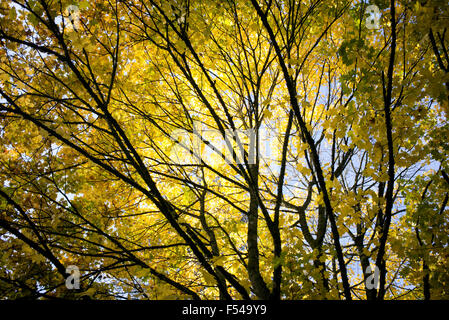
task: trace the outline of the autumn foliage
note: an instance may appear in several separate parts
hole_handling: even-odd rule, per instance
[[[449,121],[449,4],[442,0],[413,1],[285,0],[90,0],[0,0],[0,299],[34,298],[157,299],[449,299]],[[80,289],[71,290],[66,286],[67,266],[80,268]],[[376,5],[380,13],[377,29],[368,27],[367,6]],[[66,9],[77,8],[76,15]]]

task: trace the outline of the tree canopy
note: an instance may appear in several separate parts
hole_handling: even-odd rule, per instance
[[[228,0],[224,1],[168,0],[0,0],[0,299],[78,299],[84,295],[98,299],[449,299],[449,139],[449,6],[447,1],[369,0]],[[80,287],[72,291],[66,284],[69,265],[79,267]]]

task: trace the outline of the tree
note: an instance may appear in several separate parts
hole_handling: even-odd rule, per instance
[[[448,8],[444,1],[429,1],[411,6],[407,1],[279,1],[177,1],[138,0],[77,2],[58,0],[14,0],[0,5],[0,137],[2,144],[0,163],[0,244],[1,248],[0,291],[3,298],[78,298],[85,296],[101,299],[447,299],[448,217],[447,117],[449,97],[447,28]],[[71,291],[66,285],[68,265],[79,267],[81,288]],[[368,25],[367,6],[375,4],[381,15],[377,30]]]

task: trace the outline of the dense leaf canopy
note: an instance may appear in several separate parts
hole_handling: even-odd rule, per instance
[[[34,298],[167,299],[449,299],[449,156],[449,6],[446,0],[409,1],[403,0],[331,0],[228,0],[224,1],[170,0],[0,0],[0,299]],[[80,288],[72,291],[66,282],[68,266],[79,268]]]

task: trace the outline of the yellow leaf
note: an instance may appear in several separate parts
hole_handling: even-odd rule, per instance
[[[271,111],[267,108],[263,113],[264,117],[268,118],[269,120],[272,116],[272,115]]]
[[[200,271],[201,271],[203,277],[207,284],[211,284],[211,285],[215,284],[215,279],[211,274],[206,271],[201,269]]]
[[[223,266],[224,262],[225,262],[226,258],[225,256],[216,256],[212,258],[212,262],[214,266]]]

